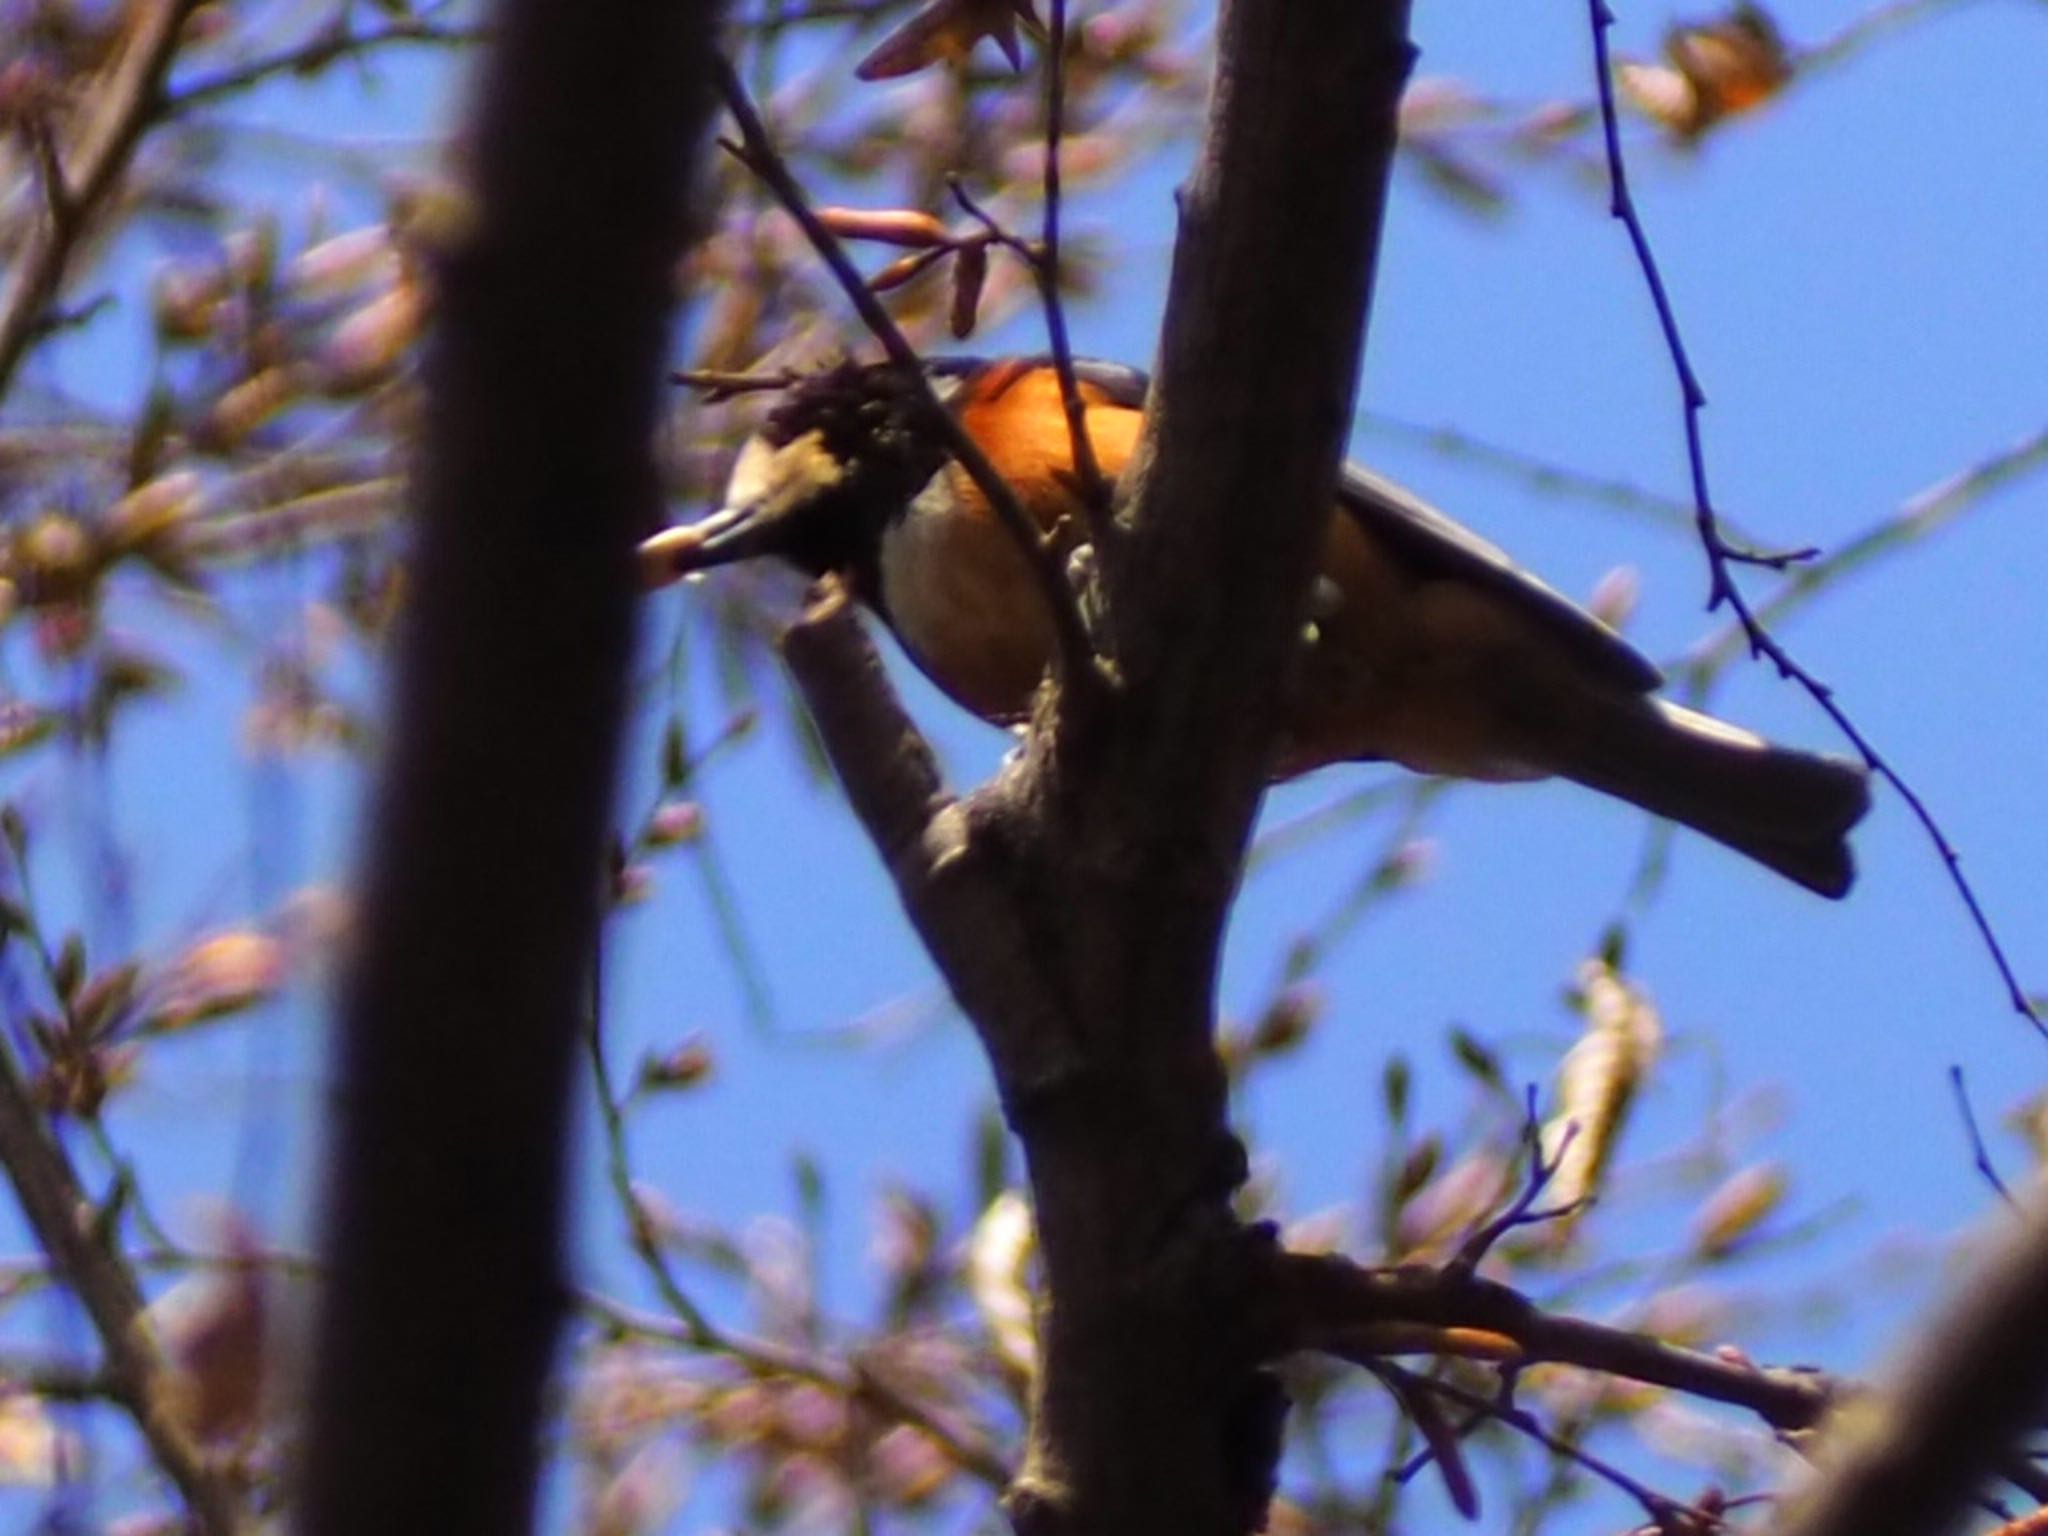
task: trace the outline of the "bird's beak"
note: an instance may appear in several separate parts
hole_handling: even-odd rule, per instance
[[[666,529],[648,538],[638,547],[643,586],[652,589],[670,584],[695,572],[778,552],[782,519],[761,503],[725,507],[695,523]]]

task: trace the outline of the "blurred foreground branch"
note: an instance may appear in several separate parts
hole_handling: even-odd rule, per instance
[[[388,767],[375,818],[359,948],[342,997],[339,1119],[326,1213],[327,1305],[320,1324],[300,1529],[311,1533],[520,1531],[532,1517],[542,1385],[568,1295],[558,1268],[572,1060],[593,953],[603,849],[624,712],[633,609],[632,546],[655,520],[658,488],[650,450],[691,152],[708,121],[714,4],[641,3],[598,10],[556,0],[509,0],[499,11],[475,124],[478,216],[442,267],[440,331],[429,361],[417,572]]]

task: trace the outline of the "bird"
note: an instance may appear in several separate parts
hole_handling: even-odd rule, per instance
[[[1855,876],[1847,835],[1869,808],[1868,774],[1857,763],[1773,744],[1744,729],[1656,696],[1663,674],[1610,627],[1418,496],[1356,464],[1344,464],[1309,605],[1307,653],[1292,683],[1270,776],[1276,783],[1339,762],[1389,761],[1421,773],[1500,783],[1560,776],[1688,826],[1826,898],[1845,896]],[[1016,538],[951,453],[929,410],[934,395],[1007,482],[1043,534],[1083,527],[1080,483],[1057,369],[1046,357],[944,357],[922,365],[846,362],[791,380],[735,460],[720,508],[699,521],[662,530],[640,546],[643,575],[651,586],[738,561],[772,556],[814,578],[834,573],[883,622],[915,664],[955,703],[998,725],[1025,720],[1056,645],[1051,613]],[[1133,458],[1149,385],[1142,371],[1099,360],[1074,360],[1073,377],[1096,462],[1112,483]]]

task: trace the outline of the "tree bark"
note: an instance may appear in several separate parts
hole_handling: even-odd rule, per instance
[[[1198,169],[1180,197],[1182,223],[1147,429],[1108,547],[1096,553],[1101,641],[1115,679],[1106,708],[1055,699],[1012,768],[962,801],[949,798],[840,601],[828,597],[790,636],[789,656],[843,780],[894,872],[913,920],[991,1053],[1009,1120],[1025,1145],[1045,1269],[1041,1356],[1027,1464],[1007,1500],[1014,1525],[1026,1533],[1243,1533],[1261,1525],[1276,1472],[1284,1404],[1255,1323],[1271,1234],[1245,1228],[1230,1210],[1245,1160],[1226,1123],[1224,1085],[1212,1040],[1220,940],[1267,770],[1351,411],[1408,49],[1405,0],[1236,0],[1221,18],[1217,83]]]
[[[317,1335],[311,1439],[297,1522],[306,1533],[508,1533],[531,1524],[542,1389],[565,1296],[559,1257],[572,1054],[585,1007],[635,608],[634,544],[655,521],[659,491],[650,454],[690,163],[708,120],[715,0],[637,0],[601,8],[562,0],[510,0],[501,6],[474,113],[475,216],[442,263],[417,499],[419,548],[389,759],[377,801],[355,961],[341,993],[335,1138],[325,1216],[326,1302]]]

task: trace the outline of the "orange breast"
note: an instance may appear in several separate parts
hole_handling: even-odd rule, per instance
[[[1012,365],[995,367],[974,383],[958,412],[963,425],[1017,493],[1042,530],[1050,532],[1064,520],[1080,517],[1082,508],[1070,434],[1056,374],[1050,367]],[[1143,420],[1141,411],[1111,403],[1100,389],[1084,382],[1080,386],[1087,432],[1099,466],[1111,481],[1120,476],[1135,450]],[[985,500],[962,472],[961,506],[983,516],[992,516]]]
[[[957,464],[949,464],[885,532],[881,554],[881,580],[893,627],[923,671],[957,702],[988,719],[1006,722],[1024,717],[1051,657],[1052,628],[1037,586],[1010,532],[997,520],[985,496]],[[1048,368],[1000,364],[972,382],[957,414],[1043,533],[1065,527],[1078,534],[1082,507],[1070,436],[1055,374]],[[1083,384],[1087,430],[1103,472],[1114,480],[1132,456],[1142,424],[1142,412],[1110,403],[1098,388]]]

